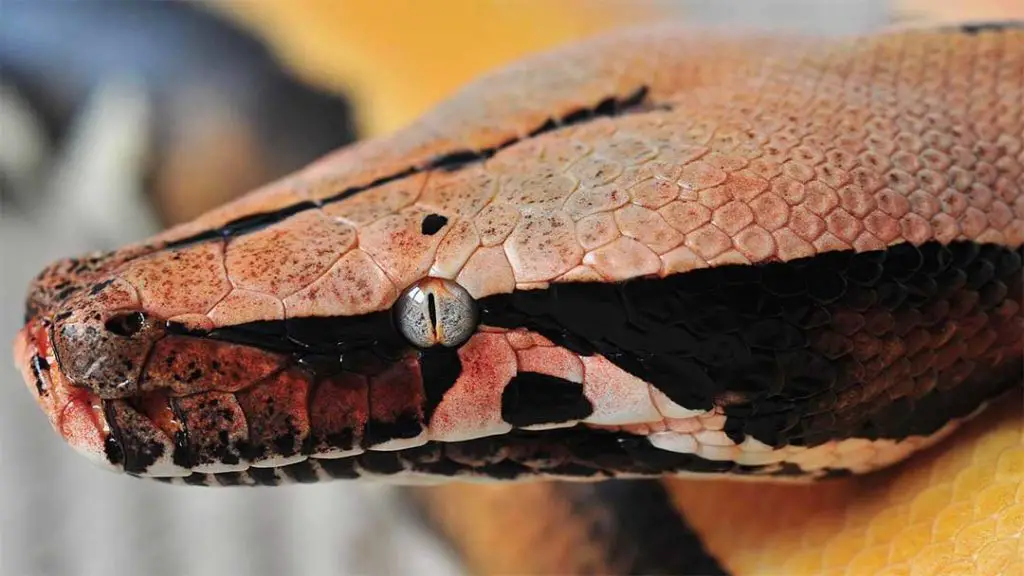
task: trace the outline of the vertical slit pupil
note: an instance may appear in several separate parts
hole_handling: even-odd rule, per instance
[[[436,328],[437,322],[437,318],[435,297],[433,293],[429,293],[428,296],[428,312],[430,319],[431,326]]]

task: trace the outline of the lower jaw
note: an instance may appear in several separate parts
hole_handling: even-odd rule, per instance
[[[872,468],[817,467],[806,469],[797,464],[782,461],[770,464],[746,465],[726,460],[714,461],[692,454],[670,452],[653,447],[645,437],[619,432],[596,431],[583,425],[547,432],[517,431],[505,435],[461,442],[429,442],[419,447],[390,451],[369,451],[341,458],[307,457],[277,466],[252,466],[244,470],[195,472],[186,476],[157,478],[166,483],[205,486],[274,486],[293,483],[313,483],[337,479],[360,480],[403,485],[434,484],[456,481],[511,481],[556,480],[596,481],[614,478],[637,478],[666,476],[767,482],[807,482],[869,472],[897,461],[944,438],[956,428],[958,423],[951,423],[937,433],[927,437],[912,437],[899,442],[887,441],[889,461]],[[794,454],[812,449],[792,448]]]

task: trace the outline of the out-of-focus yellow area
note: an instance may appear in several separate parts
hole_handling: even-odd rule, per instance
[[[817,485],[767,485],[748,483],[678,481],[672,485],[673,497],[713,554],[734,574],[832,576],[1024,576],[1024,408],[1019,392],[1004,397],[945,441],[898,467],[867,477]]]
[[[1024,18],[1024,0],[895,0],[894,10],[898,18],[912,20],[921,19],[931,22],[954,22],[966,20],[1000,21]]]
[[[262,0],[255,2],[212,3],[205,5],[254,30],[271,44],[287,66],[306,79],[351,97],[359,115],[359,128],[365,137],[399,129],[473,77],[521,56],[615,27],[635,24],[665,16],[667,8],[648,2],[565,0],[556,1],[468,0],[403,1],[399,0]],[[674,17],[679,9],[670,9]]]

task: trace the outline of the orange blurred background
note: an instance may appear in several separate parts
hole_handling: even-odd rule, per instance
[[[269,0],[256,2],[232,2],[207,5],[255,31],[274,47],[287,66],[305,79],[349,95],[358,112],[358,127],[364,137],[392,131],[402,126],[473,77],[520,56],[615,27],[639,23],[669,16],[679,17],[683,10],[671,2],[562,0],[555,2],[519,2],[504,0],[436,0],[425,2],[390,0],[365,1],[297,0],[288,2]]]

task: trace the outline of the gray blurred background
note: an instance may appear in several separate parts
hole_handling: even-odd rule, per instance
[[[108,249],[141,238],[299,166],[358,137],[356,109],[343,91],[326,92],[289,77],[254,36],[190,5],[172,3],[4,1],[0,6],[0,321],[1,341],[9,343],[21,324],[23,291],[30,278],[53,259],[95,249]],[[0,370],[0,571],[4,575],[214,575],[460,574],[457,562],[408,516],[389,488],[351,483],[241,489],[207,489],[169,486],[115,475],[95,468],[64,445],[34,404],[10,360],[2,360]],[[893,20],[892,6],[884,0],[699,0],[675,2],[651,1],[662,17],[700,23],[832,33],[870,32]],[[603,0],[592,4],[597,11],[613,3]]]

